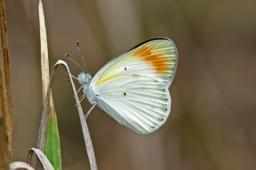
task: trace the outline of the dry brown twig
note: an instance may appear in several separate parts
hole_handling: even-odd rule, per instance
[[[9,54],[8,47],[7,22],[5,4],[5,0],[0,0],[0,30],[1,34],[0,49],[0,123],[0,169],[8,169],[9,164],[12,158],[12,105],[11,90],[10,75]]]

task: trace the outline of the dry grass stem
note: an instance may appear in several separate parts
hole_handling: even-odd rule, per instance
[[[1,34],[0,49],[0,123],[0,170],[8,169],[9,168],[9,164],[12,158],[12,106],[11,89],[10,76],[9,53],[8,49],[7,20],[6,15],[5,0],[0,0],[0,30]]]
[[[38,8],[39,18],[40,37],[41,57],[41,66],[42,86],[42,92],[43,102],[46,98],[47,94],[47,89],[50,81],[49,66],[48,50],[47,39],[47,34],[46,29],[44,12],[43,5],[41,0],[39,0]],[[39,129],[37,147],[44,151],[45,142],[47,125],[47,119],[49,108],[48,109],[47,107],[47,112],[43,111],[44,114],[41,115],[40,127]],[[50,94],[50,102],[49,107],[50,107],[50,111],[55,112],[55,111],[52,94]]]

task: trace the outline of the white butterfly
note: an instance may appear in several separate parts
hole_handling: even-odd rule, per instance
[[[168,89],[174,77],[177,66],[178,59],[176,46],[173,41],[167,38],[154,38],[140,44],[118,57],[113,59],[97,72],[93,78],[87,73],[83,72],[78,75],[78,80],[82,86],[83,90],[91,104],[97,105],[120,123],[138,133],[143,134],[152,133],[165,123],[170,113],[171,107],[171,98]]]

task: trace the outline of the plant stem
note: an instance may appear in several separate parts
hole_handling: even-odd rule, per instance
[[[1,34],[0,55],[0,170],[4,170],[9,168],[9,164],[12,158],[12,104],[11,91],[10,74],[9,55],[8,48],[7,27],[6,11],[5,6],[5,0],[0,0],[0,30]]]
[[[38,7],[39,19],[40,37],[41,57],[41,66],[42,86],[42,93],[43,101],[45,100],[47,93],[47,89],[50,81],[49,68],[48,48],[47,41],[47,35],[46,30],[44,13],[42,1],[40,0],[39,1]],[[44,115],[43,113],[41,117],[40,127],[39,129],[37,146],[40,150],[44,151],[47,125],[47,121],[48,113],[47,111]],[[53,113],[55,113],[55,111],[52,94],[51,92],[50,97],[49,109],[47,108],[48,112],[50,110]]]

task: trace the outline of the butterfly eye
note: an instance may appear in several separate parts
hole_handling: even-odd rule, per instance
[[[126,66],[124,69],[125,70],[127,70]]]
[[[127,95],[125,91],[123,94],[125,97]]]

